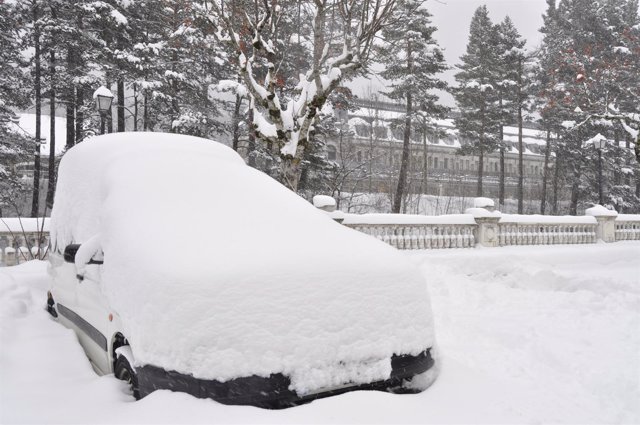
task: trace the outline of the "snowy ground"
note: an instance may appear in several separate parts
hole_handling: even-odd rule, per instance
[[[126,393],[125,386],[111,376],[96,377],[72,333],[50,319],[43,309],[47,284],[44,263],[31,262],[18,267],[0,269],[0,423],[432,423],[640,423],[640,242],[620,242],[613,244],[551,247],[547,246],[411,252],[406,254],[423,268],[431,293],[443,363],[442,375],[430,389],[419,395],[394,395],[376,392],[353,392],[282,411],[268,411],[250,407],[224,406],[209,400],[200,400],[184,394],[161,391],[135,403]]]

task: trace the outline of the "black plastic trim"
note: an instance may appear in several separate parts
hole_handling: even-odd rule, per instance
[[[57,318],[58,314],[55,308],[55,302],[51,293],[49,291],[47,298],[47,310],[49,314],[55,318]]]
[[[82,244],[71,244],[66,246],[63,256],[65,262],[71,263],[75,263],[75,257],[81,245]],[[104,261],[98,260],[90,259],[87,264],[93,264],[102,265]]]
[[[58,312],[72,322],[81,330],[87,335],[101,348],[105,351],[107,351],[107,340],[105,336],[99,331],[89,323],[76,313],[58,302],[57,307]]]
[[[370,383],[350,386],[300,397],[293,391],[289,389],[291,382],[289,378],[281,373],[273,374],[268,377],[251,376],[239,378],[224,382],[199,379],[192,376],[173,371],[167,371],[156,366],[148,365],[136,368],[140,396],[144,397],[156,390],[165,389],[187,393],[199,398],[210,398],[224,404],[237,405],[251,405],[264,408],[279,409],[306,403],[313,400],[356,390],[374,390],[385,391],[400,387],[405,379],[409,379],[428,370],[434,365],[434,361],[430,354],[430,348],[416,356],[410,355],[394,355],[391,360],[392,364],[392,371],[389,379]]]

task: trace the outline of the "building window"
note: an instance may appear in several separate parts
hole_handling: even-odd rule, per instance
[[[387,129],[384,127],[377,126],[375,127],[374,128],[374,133],[376,138],[379,139],[386,139],[387,137]]]
[[[336,160],[337,156],[337,151],[336,147],[332,145],[327,145],[328,160]]]
[[[448,158],[444,158],[444,162],[443,167],[446,171],[448,168]]]
[[[434,159],[434,168],[439,168],[439,159],[440,158],[436,157]]]
[[[362,124],[360,124],[355,126],[356,132],[358,136],[363,137],[369,137],[371,133],[370,134],[370,130],[369,126]]]
[[[470,168],[470,161],[468,160],[466,160],[465,170],[469,170]]]
[[[433,167],[433,157],[428,157],[428,167],[431,168]]]

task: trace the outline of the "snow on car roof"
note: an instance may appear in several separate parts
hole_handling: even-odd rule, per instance
[[[62,159],[57,193],[52,216],[52,229],[59,248],[72,241],[82,243],[99,232],[104,254],[102,290],[123,321],[137,364],[149,364],[206,379],[226,380],[249,375],[267,376],[280,372],[291,377],[293,390],[303,393],[348,382],[371,382],[389,377],[391,354],[416,354],[435,344],[426,285],[416,268],[392,248],[368,236],[339,225],[303,199],[263,173],[247,166],[233,150],[215,142],[175,135],[122,133],[98,137],[71,149]]]

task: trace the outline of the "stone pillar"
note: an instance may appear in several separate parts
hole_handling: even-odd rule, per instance
[[[16,264],[16,252],[14,248],[10,246],[4,249],[4,264],[7,266],[12,266]]]
[[[480,245],[487,247],[499,247],[499,232],[498,223],[501,217],[476,217],[475,219],[478,226],[478,231],[477,240]]]
[[[488,205],[484,208],[477,207],[469,208],[464,212],[473,215],[478,227],[476,238],[478,244],[487,247],[499,247],[499,228],[498,224],[501,218],[501,213],[498,211],[493,211],[493,205]],[[479,199],[486,199],[484,198],[476,198]]]
[[[615,242],[615,221],[618,215],[616,211],[610,210],[600,205],[594,205],[594,207],[590,208],[585,211],[585,215],[593,216],[597,222],[597,226],[596,233],[597,239],[607,243]]]
[[[343,222],[345,217],[343,212],[336,209],[336,202],[334,198],[329,196],[323,195],[315,195],[313,198],[313,205],[317,208],[325,212],[335,221],[339,223]]]

